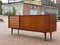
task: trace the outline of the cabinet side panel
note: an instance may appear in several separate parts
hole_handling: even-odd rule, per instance
[[[50,15],[50,32],[56,31],[56,15]]]
[[[10,28],[10,16],[8,16],[8,28]]]

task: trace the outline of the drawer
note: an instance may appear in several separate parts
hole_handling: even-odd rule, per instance
[[[19,26],[15,25],[17,26],[13,25],[10,25],[10,28],[19,28]]]
[[[19,16],[9,16],[10,19],[12,19],[15,18],[13,19],[17,18],[18,20]]]

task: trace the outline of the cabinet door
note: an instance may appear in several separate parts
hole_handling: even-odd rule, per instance
[[[12,28],[19,28],[19,16],[9,16],[8,20],[9,22],[9,27]]]
[[[21,18],[21,29],[27,30],[30,31],[28,30],[32,31],[36,30],[36,20],[35,16],[23,16],[19,17]]]
[[[28,16],[21,16],[20,18],[21,22],[20,25],[21,29],[26,30],[30,30],[30,17]]]
[[[48,32],[49,30],[49,17],[47,16],[48,17],[41,15],[43,16],[37,16],[37,31],[44,32]]]
[[[30,19],[30,30],[35,31],[36,31],[36,27],[37,23],[36,25],[37,21],[36,16],[31,16]]]

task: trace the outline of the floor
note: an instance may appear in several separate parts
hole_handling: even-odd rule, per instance
[[[60,22],[57,22],[57,31],[55,32],[53,32],[53,39],[49,39],[49,33],[47,33],[47,41],[44,40],[44,34],[40,32],[34,32],[24,31],[20,30],[19,36],[16,29],[14,29],[14,33],[15,34],[11,35],[11,30],[12,29],[8,28],[8,17],[6,16],[0,16],[1,19],[4,19],[4,22],[1,22],[0,20],[0,45],[60,45],[60,29],[59,31],[60,27]]]

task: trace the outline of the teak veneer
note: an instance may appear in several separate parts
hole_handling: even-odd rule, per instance
[[[8,16],[8,27],[12,29],[11,32],[12,35],[13,33],[13,29],[18,29],[18,34],[19,32],[19,30],[24,30],[31,31],[40,32],[44,33],[45,37],[45,41],[46,39],[46,33],[49,32],[50,34],[50,38],[52,38],[52,32],[56,31],[56,15],[51,15],[53,14],[49,15],[27,15],[15,16]]]

